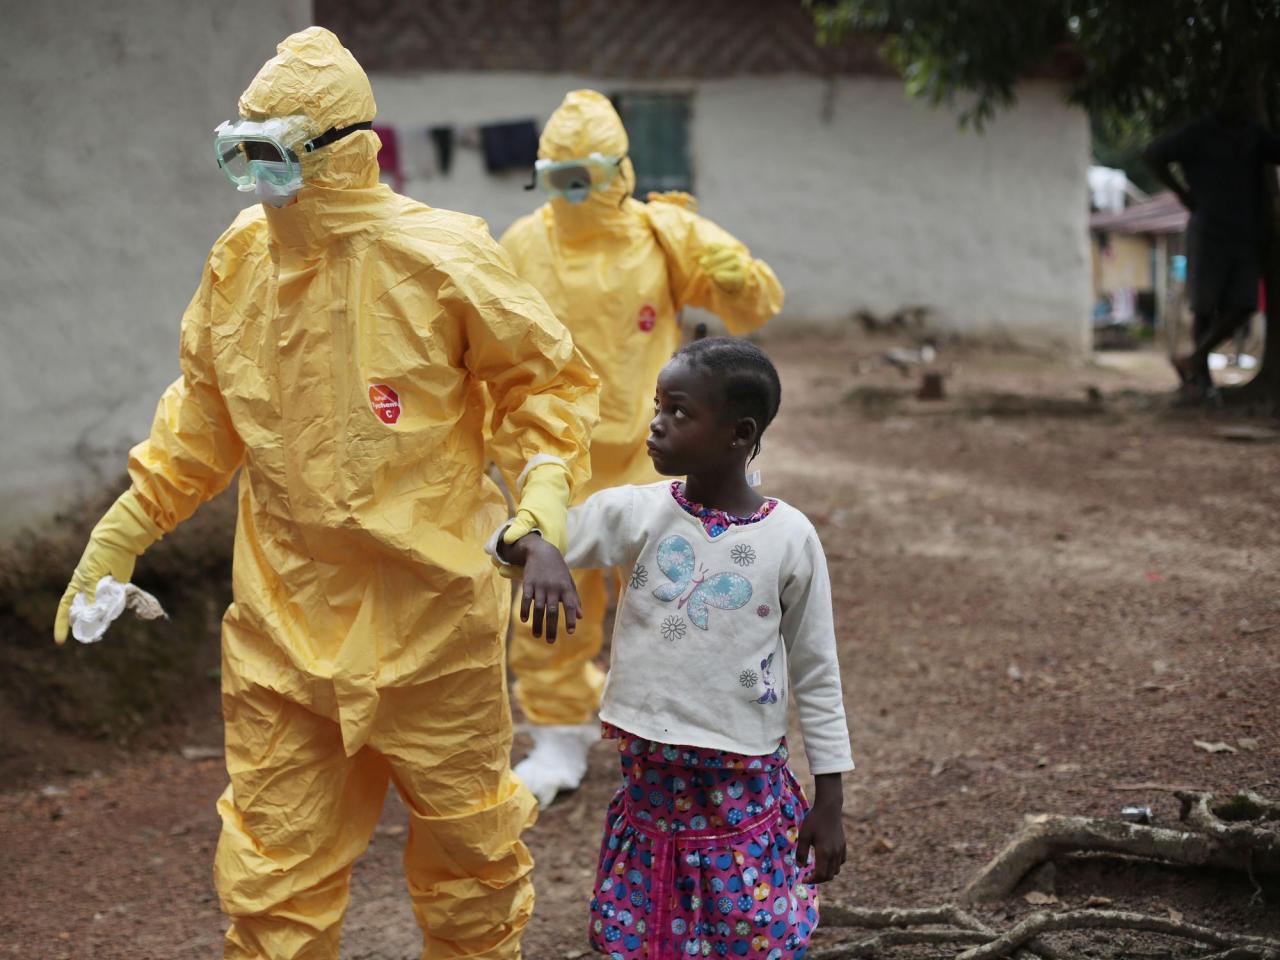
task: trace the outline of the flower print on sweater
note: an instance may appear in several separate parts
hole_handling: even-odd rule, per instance
[[[648,581],[648,571],[643,563],[638,563],[634,569],[630,578],[630,585],[632,589],[639,589],[646,585]]]

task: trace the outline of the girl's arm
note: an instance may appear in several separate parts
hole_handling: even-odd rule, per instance
[[[813,869],[808,879],[816,884],[834,878],[847,856],[842,814],[843,802],[842,772],[853,769],[837,659],[829,577],[822,548],[815,532],[810,531],[801,554],[784,582],[781,596],[783,637],[787,647],[791,687],[811,769],[815,778],[814,801],[797,840],[797,862],[804,864],[813,850]]]
[[[557,638],[560,605],[565,610],[565,628],[570,635],[575,632],[576,622],[583,612],[572,576],[560,551],[537,532],[532,532],[507,545],[498,536],[494,548],[497,556],[504,563],[525,568],[519,617],[522,623],[528,622],[532,613],[532,635],[541,638],[545,622],[547,643],[554,643]]]
[[[843,787],[841,773],[815,774],[814,801],[797,838],[796,862],[803,866],[808,860],[812,849],[814,864],[807,882],[822,883],[834,878],[839,872],[846,858],[847,852],[843,823]]]
[[[564,607],[566,632],[574,633],[577,619],[583,615],[569,568],[607,568],[633,562],[638,538],[638,526],[634,521],[635,487],[625,486],[598,492],[582,504],[569,510],[567,548],[563,557],[535,531],[510,544],[502,542],[505,525],[492,536],[486,548],[503,566],[525,568],[520,617],[526,623],[532,613],[533,636],[541,636],[545,617],[547,641],[555,642],[558,626],[557,603]]]
[[[641,531],[636,516],[637,488],[629,485],[598,491],[581,504],[570,508],[565,559],[570,569],[602,569],[625,565],[633,561],[638,548]]]
[[[787,650],[791,688],[811,769],[814,774],[837,773],[854,769],[844,708],[833,618],[830,583],[824,554],[816,533],[811,530],[799,555],[784,578],[781,594],[782,617],[781,627]]]
[[[628,564],[633,561],[639,548],[642,531],[636,516],[636,487],[622,486],[598,491],[581,504],[570,508],[568,512],[565,560],[570,569],[605,569]],[[503,565],[523,566],[529,553],[530,538],[526,537],[512,544],[502,544],[502,536],[510,520],[491,537],[485,549]]]

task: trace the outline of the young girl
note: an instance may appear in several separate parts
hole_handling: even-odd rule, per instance
[[[603,490],[570,512],[568,565],[575,568],[621,567],[630,573],[617,607],[609,674],[600,711],[605,737],[617,739],[624,781],[609,807],[591,910],[590,943],[613,960],[663,960],[684,956],[758,956],[765,960],[800,960],[819,917],[813,885],[835,877],[845,857],[841,773],[853,768],[841,692],[827,571],[822,547],[812,525],[796,508],[754,492],[744,474],[781,399],[777,371],[759,349],[744,340],[713,338],[694,342],[676,354],[659,375],[647,450],[660,474],[686,476],[686,480]],[[793,695],[815,784],[811,809],[787,764],[787,703]],[[501,549],[501,559],[517,565],[549,547],[534,534]]]

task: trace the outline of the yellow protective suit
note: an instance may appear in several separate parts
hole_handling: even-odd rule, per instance
[[[605,191],[594,191],[580,204],[554,198],[514,224],[500,239],[520,274],[545,297],[601,379],[600,422],[591,435],[591,482],[574,489],[575,503],[604,487],[657,480],[645,447],[657,375],[681,342],[677,313],[687,305],[717,313],[732,334],[744,334],[762,325],[780,310],[784,294],[772,270],[723,229],[677,202],[642,203],[629,197],[635,176],[629,158]],[[517,622],[511,652],[517,699],[531,723],[576,724],[587,722],[598,705],[604,677],[594,661],[602,646],[606,595],[603,571],[575,572],[585,618],[574,633],[549,646]],[[570,91],[541,135],[539,157],[558,162],[597,153],[623,157],[629,148],[627,133],[609,100],[593,90]],[[699,264],[709,249],[719,246],[741,250],[747,261],[745,281],[734,294],[721,290]]]
[[[215,881],[230,920],[225,956],[239,958],[336,958],[350,870],[378,820],[388,783],[395,784],[411,813],[404,867],[428,958],[517,958],[520,933],[532,909],[531,859],[518,835],[534,818],[534,800],[509,770],[511,730],[503,650],[508,590],[482,550],[485,540],[506,518],[504,498],[485,472],[485,395],[493,399],[491,452],[510,486],[538,455],[561,459],[576,486],[589,476],[585,448],[596,408],[596,381],[542,297],[517,274],[480,219],[427,207],[378,184],[378,136],[365,130],[303,157],[304,186],[294,202],[277,210],[255,204],[215,244],[181,328],[181,375],[161,399],[150,436],[130,454],[131,487],[159,528],[170,530],[241,471],[232,604],[224,619],[222,672],[229,786],[217,805],[224,825],[216,856]],[[370,120],[376,108],[365,73],[332,33],[315,26],[284,40],[240,99],[240,114],[253,119],[303,112],[325,129]]]

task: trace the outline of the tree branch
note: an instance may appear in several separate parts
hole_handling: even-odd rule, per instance
[[[920,908],[862,908],[824,903],[821,909],[821,921],[824,926],[862,927],[868,929],[879,929],[934,924],[947,924],[991,935],[991,929],[953,904]]]
[[[827,948],[807,955],[812,960],[854,960],[858,958],[878,958],[884,949],[891,947],[928,944],[970,944],[983,945],[991,942],[992,934],[950,927],[945,929],[923,930],[887,930],[864,939]]]
[[[821,952],[811,955],[812,960],[837,960],[842,957],[875,957],[885,947],[915,943],[982,943],[997,935],[993,929],[954,904],[919,908],[860,908],[824,903],[820,921],[827,926],[846,926],[877,930],[888,928],[930,925],[948,925],[954,929],[937,931],[914,931],[910,940],[899,939],[898,934],[883,934],[834,948],[835,952]],[[1030,949],[1020,950],[1016,955],[1022,960],[1059,960],[1060,955],[1053,947],[1038,940],[1031,940],[1028,945]],[[978,934],[987,939],[964,939],[968,933]]]
[[[1196,924],[1164,917],[1109,910],[1077,910],[1058,913],[1038,912],[1024,919],[1006,933],[982,945],[959,954],[955,960],[990,960],[1006,956],[1014,949],[1045,933],[1070,930],[1122,929],[1157,933],[1193,941],[1212,947],[1225,948],[1249,948],[1256,951],[1252,956],[1269,960],[1280,958],[1280,941],[1243,934],[1227,934]]]
[[[1081,851],[1115,853],[1160,860],[1182,865],[1222,867],[1239,870],[1242,866],[1234,852],[1223,850],[1217,842],[1204,834],[1082,817],[1047,815],[1031,815],[1013,838],[967,885],[961,897],[968,903],[991,902],[1006,898],[1030,869],[1056,855]]]

